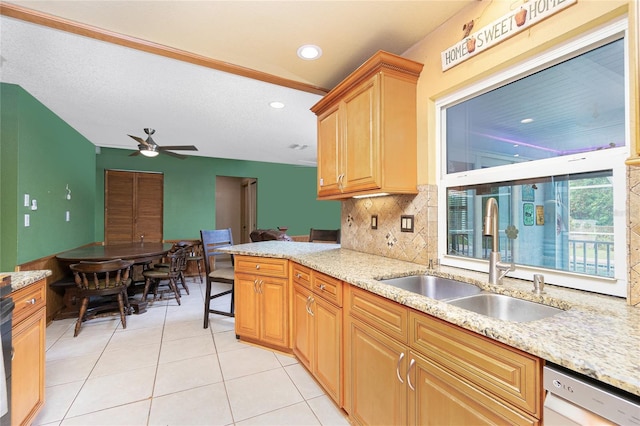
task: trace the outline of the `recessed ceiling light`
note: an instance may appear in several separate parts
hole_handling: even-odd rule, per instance
[[[315,45],[309,45],[304,45],[299,47],[297,51],[297,55],[301,58],[305,60],[314,60],[318,58],[323,54],[321,48]]]
[[[298,150],[303,150],[309,147],[305,144],[299,145],[301,144],[293,144],[288,146],[290,147],[288,148]]]
[[[534,121],[532,118],[526,118],[519,121],[523,124],[527,124],[530,123]]]
[[[272,103],[271,101],[269,105],[273,108],[277,109],[281,109],[285,107],[285,104],[281,102],[277,101],[273,101]]]

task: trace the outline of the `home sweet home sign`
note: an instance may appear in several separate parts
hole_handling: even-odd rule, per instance
[[[505,40],[516,34],[577,2],[577,0],[529,0],[519,8],[500,18],[490,24],[471,34],[466,38],[441,53],[442,70],[445,71]]]

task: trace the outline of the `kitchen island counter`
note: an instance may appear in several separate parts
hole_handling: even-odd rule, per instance
[[[505,278],[502,286],[488,285],[488,274],[455,268],[440,266],[433,269],[417,264],[345,249],[333,244],[300,243],[268,241],[233,246],[225,250],[240,255],[286,258],[384,297],[539,357],[639,396],[640,394],[640,309],[627,306],[625,299],[547,285],[543,295],[533,294],[531,281]],[[565,311],[551,317],[529,322],[514,322],[495,319],[382,283],[380,279],[414,275],[427,274],[469,282],[489,291],[508,295],[561,308]]]

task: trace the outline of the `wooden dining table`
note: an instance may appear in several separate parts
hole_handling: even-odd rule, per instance
[[[97,261],[116,260],[114,259],[132,260],[136,263],[140,263],[161,258],[171,249],[172,244],[168,243],[144,242],[145,243],[134,242],[130,243],[124,243],[87,246],[70,250],[56,255],[57,259],[64,262]]]
[[[124,243],[97,245],[85,246],[60,253],[56,255],[57,260],[68,265],[84,261],[96,262],[120,259],[133,261],[134,265],[144,265],[164,257],[174,245],[169,243],[149,242],[132,242]],[[76,295],[77,287],[70,279],[51,285],[64,288],[63,302],[65,306],[54,319],[70,318],[78,315],[79,308]],[[148,303],[133,299],[129,302],[136,313],[140,314],[145,312]],[[136,291],[133,285],[131,291]]]

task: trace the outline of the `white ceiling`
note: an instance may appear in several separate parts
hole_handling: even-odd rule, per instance
[[[0,81],[20,85],[97,146],[136,149],[136,143],[127,134],[145,137],[143,127],[156,128],[154,139],[159,145],[196,145],[200,151],[182,154],[313,166],[316,159],[316,134],[315,115],[308,110],[322,95],[251,79],[3,16],[0,20]],[[10,3],[32,10],[258,71],[316,87],[331,89],[377,50],[384,50],[400,55],[473,0],[387,1],[52,1],[14,1]],[[309,43],[318,44],[323,50],[323,55],[318,61],[304,61],[296,57],[297,47]],[[285,102],[285,109],[273,110],[268,104],[274,100]],[[293,144],[309,146],[303,150],[288,149]]]

